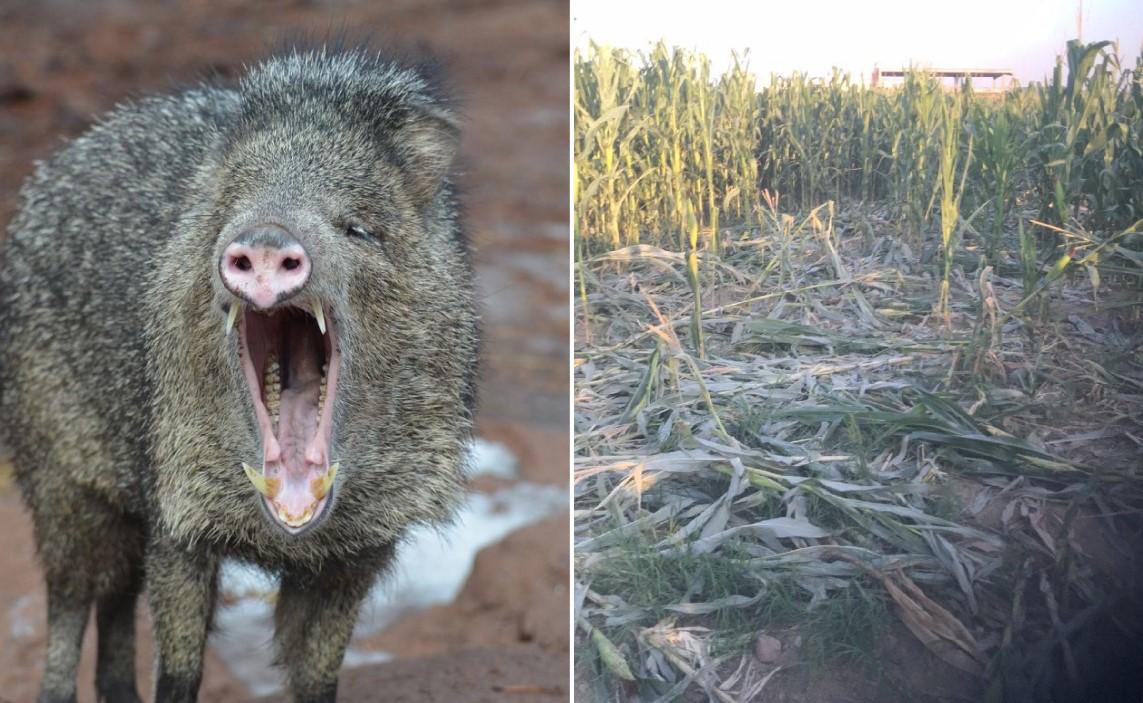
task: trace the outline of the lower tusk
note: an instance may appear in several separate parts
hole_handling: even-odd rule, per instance
[[[235,302],[231,302],[225,326],[225,333],[228,337],[234,326],[242,304]]]
[[[312,480],[310,484],[311,493],[316,500],[320,500],[326,496],[331,488],[339,469],[339,463],[334,463],[323,476]]]
[[[242,465],[247,477],[257,490],[267,498],[272,499],[277,495],[280,489],[280,480],[275,478],[269,478],[258,472],[251,466],[243,462]]]

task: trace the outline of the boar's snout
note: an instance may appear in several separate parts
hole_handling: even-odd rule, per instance
[[[310,259],[305,249],[286,228],[275,224],[262,224],[247,229],[235,237],[223,250],[219,266],[222,282],[230,292],[258,308],[266,309],[283,302],[296,294],[307,284],[312,268]]]

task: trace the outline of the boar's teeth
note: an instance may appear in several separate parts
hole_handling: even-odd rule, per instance
[[[327,371],[328,365],[323,363],[322,369],[322,373],[319,391],[319,397],[317,411],[319,418],[323,409],[327,391]]]
[[[281,391],[280,368],[275,355],[270,354],[266,362],[263,377],[263,393],[266,407],[274,428],[278,426]]]
[[[277,494],[280,488],[280,483],[279,479],[267,477],[257,471],[247,463],[243,462],[242,465],[247,477],[260,493],[270,499],[273,499]]]
[[[320,331],[323,336],[326,332],[326,324],[324,316],[323,306],[320,302],[316,301],[312,303],[312,313],[318,325]]]
[[[281,506],[277,506],[277,516],[282,522],[291,527],[299,527],[309,522],[313,516],[313,507],[311,504],[301,515],[296,517],[288,512]]]
[[[225,333],[228,337],[235,324],[239,311],[240,313],[241,304],[236,302],[231,302],[225,326]]]
[[[270,352],[267,357],[264,370],[264,381],[267,385],[278,382],[279,366],[276,355],[272,352]]]
[[[316,500],[320,500],[327,495],[339,470],[339,463],[334,463],[323,476],[312,480],[310,484],[312,494]]]

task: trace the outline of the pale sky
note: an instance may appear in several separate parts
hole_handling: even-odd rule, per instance
[[[657,40],[707,53],[718,72],[728,65],[731,49],[749,49],[750,68],[763,79],[773,72],[785,75],[797,70],[822,77],[835,65],[867,80],[875,63],[885,70],[913,65],[935,68],[996,68],[1013,70],[1022,83],[1043,79],[1053,68],[1056,55],[1064,51],[1066,41],[1076,35],[1078,0],[968,0],[937,2],[898,0],[835,1],[825,0],[705,0],[685,2],[652,2],[645,0],[573,0],[573,45],[585,48],[589,39],[618,47],[644,50]],[[1132,66],[1143,45],[1143,0],[1083,0],[1083,40],[1119,39],[1122,67]]]

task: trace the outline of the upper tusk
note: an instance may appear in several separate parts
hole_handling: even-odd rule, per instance
[[[240,310],[241,304],[237,302],[231,302],[225,326],[225,334],[229,335],[235,324],[238,314]]]
[[[324,335],[326,332],[326,325],[323,308],[322,304],[318,301],[314,301],[312,304],[312,312],[317,322],[320,332]]]

